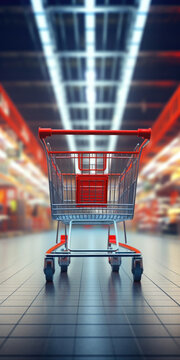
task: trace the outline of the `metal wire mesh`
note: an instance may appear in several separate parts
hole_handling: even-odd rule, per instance
[[[80,220],[95,221],[123,221],[133,218],[138,170],[140,153],[137,149],[133,152],[61,152],[49,151],[47,155],[49,175],[50,194],[52,218],[67,223],[72,220],[82,221]]]

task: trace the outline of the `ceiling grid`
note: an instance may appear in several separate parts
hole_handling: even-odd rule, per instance
[[[39,126],[59,128],[86,129],[126,129],[141,127],[145,125],[151,126],[178,85],[180,80],[179,62],[180,56],[179,41],[171,35],[177,31],[180,18],[180,11],[176,1],[167,0],[167,4],[162,4],[161,0],[138,0],[123,0],[118,2],[114,0],[65,0],[58,1],[54,0],[25,0],[22,5],[22,0],[2,0],[0,7],[0,32],[1,36],[0,65],[1,82],[28,123],[35,135]],[[93,138],[85,140],[64,138],[61,145],[72,150],[95,148],[99,150],[106,148],[116,149],[117,144],[115,138],[109,139],[98,138],[96,142]],[[8,22],[10,22],[15,37],[8,35]],[[87,22],[91,20],[91,28]],[[6,43],[2,40],[6,37]]]

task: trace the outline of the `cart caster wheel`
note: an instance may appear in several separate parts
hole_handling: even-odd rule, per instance
[[[121,257],[119,256],[117,257],[111,257],[110,256],[109,261],[110,266],[111,264],[112,272],[119,272],[119,270],[121,263]]]
[[[46,282],[53,282],[53,273],[52,269],[46,269],[45,278],[46,278]]]
[[[68,269],[68,266],[66,265],[61,265],[61,273],[66,273]]]
[[[142,275],[143,271],[143,263],[142,258],[133,258],[132,261],[132,270],[134,282],[140,282],[141,280]]]
[[[45,277],[47,282],[52,282],[53,280],[53,275],[55,271],[55,265],[53,257],[52,259],[46,259],[45,257],[44,264],[44,271]]]
[[[133,275],[133,278],[134,282],[140,282],[141,281],[142,273],[140,273],[139,269],[136,269]]]
[[[61,268],[61,274],[62,272],[66,273],[69,265],[70,263],[70,257],[59,257],[58,259],[58,263]]]
[[[120,266],[116,265],[112,265],[112,272],[119,272],[119,270]]]

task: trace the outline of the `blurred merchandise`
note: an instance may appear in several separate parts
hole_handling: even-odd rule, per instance
[[[140,179],[138,185],[138,203],[136,207],[136,218],[137,228],[140,230],[149,230],[172,234],[180,234],[180,134],[161,150],[159,154],[154,157],[142,170]]]
[[[134,227],[141,231],[151,231],[160,233],[175,234],[180,234],[180,131],[180,87],[178,87],[158,117],[153,126],[152,131],[152,140],[145,150],[144,155],[142,159],[143,163],[139,178],[137,190],[137,202],[135,214]]]
[[[48,230],[51,226],[49,211],[48,185],[44,160],[44,156],[40,145],[11,101],[1,86],[0,87],[0,162],[0,232],[18,231],[33,231]]]

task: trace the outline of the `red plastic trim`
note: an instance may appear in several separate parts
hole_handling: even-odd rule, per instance
[[[129,250],[130,250],[139,254],[141,253],[139,250],[133,247],[123,243],[119,243],[119,246],[126,248]]]
[[[51,252],[55,250],[61,246],[65,243],[65,241],[61,241],[61,242],[50,248],[46,253],[46,254],[50,254]]]
[[[107,206],[107,193],[108,179],[108,175],[90,175],[78,174],[76,177],[76,204],[82,204],[78,206],[84,207],[89,206],[89,203],[93,203],[93,207],[97,206]],[[98,199],[97,188],[97,182],[99,182],[101,187],[101,191],[102,199]],[[95,204],[98,203],[98,205]],[[86,205],[83,204],[88,204]]]
[[[122,176],[122,173],[107,173],[109,174],[105,174],[108,176]],[[74,173],[62,173],[62,176],[75,176],[78,174]],[[89,170],[92,171],[94,170]]]
[[[50,128],[39,128],[38,132],[40,139],[42,139],[52,135],[52,129]]]
[[[152,132],[151,128],[147,129],[138,129],[138,135],[136,136],[141,137],[142,137],[142,138],[150,140],[151,136],[151,132]]]
[[[139,250],[129,245],[123,243],[119,243],[119,247],[120,246],[136,253],[139,254],[141,253]],[[110,235],[109,238],[109,243],[112,244],[116,244],[116,236],[114,235]]]
[[[48,148],[47,151],[50,154],[79,154],[77,155],[82,154],[88,154],[86,155],[93,154],[137,154],[138,156],[139,152],[140,151],[48,151]]]
[[[47,254],[51,254],[51,252],[62,246],[64,243],[65,245],[65,235],[61,235],[61,241],[57,244],[50,248],[46,253]],[[68,235],[66,235],[66,236],[68,240]]]
[[[133,135],[144,138],[149,139],[150,139],[151,135],[151,128],[147,129],[129,130],[69,130],[59,129],[43,128],[39,128],[39,135],[40,139],[42,139],[52,135]]]

